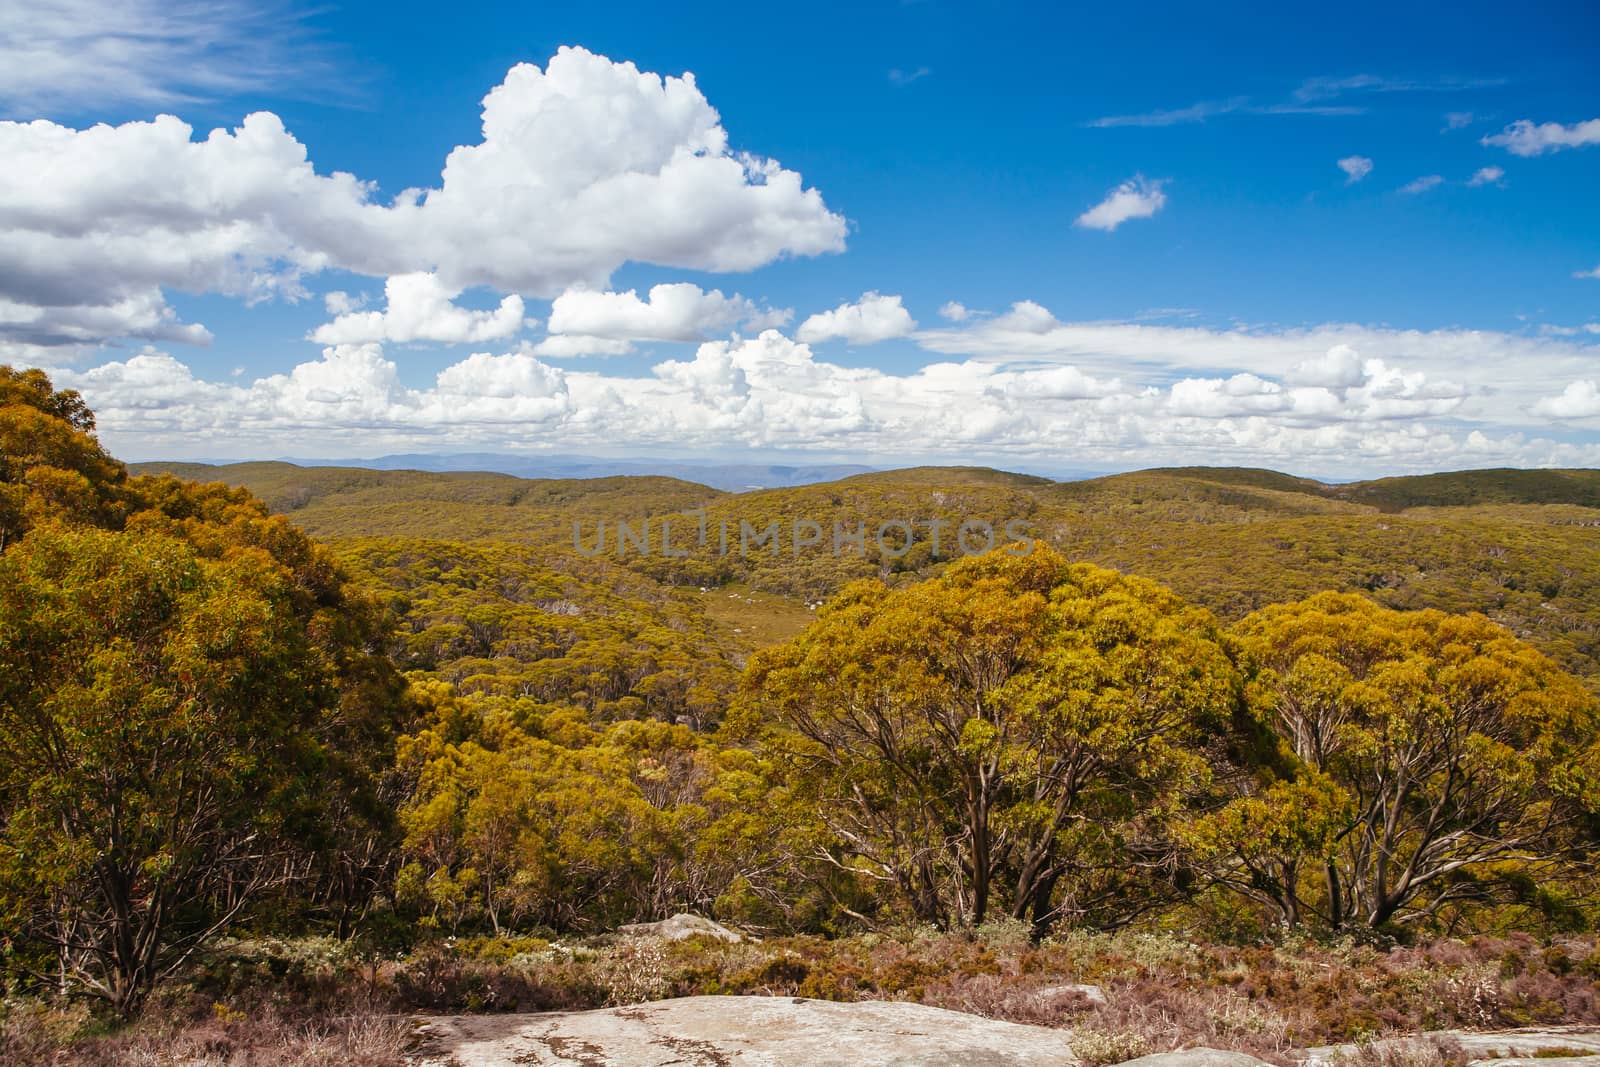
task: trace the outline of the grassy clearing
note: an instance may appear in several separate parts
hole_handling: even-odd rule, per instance
[[[709,588],[697,595],[705,615],[720,628],[731,644],[753,650],[779,644],[796,636],[814,617],[814,609],[797,599],[754,589],[742,582]]]

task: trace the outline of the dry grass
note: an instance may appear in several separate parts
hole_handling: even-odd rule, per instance
[[[174,1005],[156,1005],[132,1026],[112,1029],[84,1018],[80,1009],[62,1009],[37,1003],[12,1005],[0,1021],[0,1062],[9,1066],[70,1064],[74,1067],[211,1067],[304,1067],[358,1064],[373,1067],[403,1067],[414,1029],[409,1019],[378,1006],[356,1007],[346,1014],[319,1016],[267,1007],[248,1012],[216,1003],[209,1012],[174,1010]]]
[[[1348,942],[1237,946],[1195,944],[1167,934],[1068,934],[1035,946],[1006,927],[965,934],[916,928],[833,940],[803,937],[731,944],[701,939],[673,943],[603,938],[562,944],[539,939],[471,939],[427,944],[401,959],[374,962],[346,956],[346,947],[327,941],[233,943],[211,955],[131,1028],[109,1031],[82,1006],[10,1001],[0,1011],[0,1063],[167,1064],[399,1064],[410,1035],[405,1013],[573,1010],[700,994],[744,994],[914,1001],[1014,1022],[1072,1028],[1076,1053],[1091,1067],[1191,1045],[1236,1049],[1285,1065],[1291,1049],[1363,1041],[1344,1067],[1459,1067],[1446,1047],[1370,1044],[1374,1039],[1431,1030],[1501,1028],[1559,1022],[1600,1024],[1600,954],[1591,938],[1544,944],[1525,936],[1452,940],[1386,950]],[[1099,986],[1104,1000],[1067,988],[1079,982]]]

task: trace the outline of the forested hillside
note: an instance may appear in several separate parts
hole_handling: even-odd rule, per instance
[[[731,494],[663,478],[612,478],[593,481],[525,481],[500,475],[381,472],[264,463],[223,466],[145,464],[134,470],[162,470],[246,487],[307,530],[351,551],[366,538],[402,536],[454,541],[505,541],[540,546],[544,561],[574,557],[574,523],[581,524],[578,544],[593,549],[599,522],[614,532],[603,557],[669,587],[712,588],[736,581],[740,590],[767,594],[766,611],[718,612],[730,649],[742,649],[750,635],[790,636],[806,610],[857,578],[877,576],[900,582],[928,576],[959,553],[954,530],[963,519],[985,519],[999,532],[1013,520],[1069,557],[1160,580],[1188,598],[1234,620],[1263,605],[1331,590],[1360,592],[1389,607],[1481,611],[1584,677],[1600,676],[1600,471],[1476,471],[1331,485],[1268,471],[1228,468],[1171,468],[1066,483],[979,468],[923,468],[863,475],[804,487]],[[649,526],[659,549],[662,517],[673,517],[673,547],[703,522],[711,534],[705,547],[690,539],[685,559],[615,551],[615,523]],[[873,537],[881,522],[911,521],[918,540],[902,558],[887,556]],[[777,550],[738,551],[740,523],[762,531],[776,520],[786,540]],[[790,523],[813,521],[824,531],[820,544],[793,551]],[[833,552],[832,530],[868,528],[863,552],[848,544]],[[934,557],[926,522],[946,521],[941,557]],[[714,531],[725,523],[730,549],[722,552]]]

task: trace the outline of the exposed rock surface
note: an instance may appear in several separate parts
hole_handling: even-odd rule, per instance
[[[1264,1061],[1242,1052],[1204,1047],[1197,1047],[1183,1050],[1148,1055],[1123,1063],[1118,1067],[1270,1067]]]
[[[429,1017],[418,1020],[423,1047],[416,1061],[420,1067],[613,1067],[945,1067],[1077,1067],[1068,1031],[1003,1022],[913,1003],[877,1001],[842,1003],[788,997],[702,996],[585,1012]],[[1475,1067],[1600,1067],[1600,1029],[1556,1026],[1493,1032],[1444,1031],[1374,1042],[1390,1048],[1445,1042],[1461,1048]],[[1119,1067],[1271,1067],[1242,1052],[1201,1047],[1140,1057]],[[1325,1067],[1357,1045],[1315,1047],[1291,1055],[1309,1067]],[[1041,990],[1041,994],[1089,998],[1094,987],[1070,985]]]
[[[514,1065],[597,1067],[923,1067],[1068,1067],[1076,1063],[1066,1031],[1008,1023],[918,1004],[882,1001],[843,1003],[784,997],[702,996],[587,1012],[439,1017],[424,1020],[423,1033],[428,1047],[419,1063],[436,1067],[510,1067]]]
[[[1442,1041],[1458,1045],[1470,1060],[1495,1060],[1497,1065],[1507,1063],[1507,1057],[1534,1058],[1551,1067],[1573,1067],[1582,1061],[1576,1058],[1547,1058],[1553,1052],[1600,1053],[1600,1032],[1591,1027],[1574,1026],[1570,1027],[1554,1026],[1490,1032],[1441,1031],[1374,1042],[1378,1046],[1396,1047]],[[1320,1067],[1343,1053],[1355,1052],[1357,1045],[1347,1045],[1313,1047],[1304,1051],[1305,1067]]]
[[[679,913],[667,919],[656,922],[623,925],[618,928],[618,934],[633,937],[657,937],[672,941],[681,940],[698,934],[729,942],[739,942],[743,939],[740,934],[718,923],[700,916],[686,913]]]

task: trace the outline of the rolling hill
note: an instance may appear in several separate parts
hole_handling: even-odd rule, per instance
[[[922,468],[857,474],[831,482],[737,493],[670,478],[526,479],[495,473],[398,471],[251,463],[230,465],[138,464],[132,469],[246,486],[308,530],[358,555],[387,538],[423,538],[435,542],[507,542],[539,547],[530,560],[563,561],[592,554],[601,522],[609,529],[604,549],[589,561],[591,586],[645,581],[661,595],[709,604],[714,591],[733,589],[708,613],[738,660],[743,650],[787,636],[806,621],[808,609],[856,577],[909,581],[936,571],[953,552],[954,533],[964,519],[983,520],[1000,532],[1011,521],[1075,557],[1156,579],[1227,618],[1324,589],[1358,590],[1392,607],[1480,610],[1591,680],[1600,677],[1600,471],[1471,471],[1332,485],[1266,470],[1204,467],[1156,469],[1066,483],[985,468]],[[648,534],[651,552],[616,544],[617,523]],[[764,532],[776,522],[779,537],[741,553],[740,531]],[[796,523],[815,524],[820,543],[794,548]],[[683,557],[660,553],[662,521],[672,521],[673,548],[688,547]],[[859,548],[847,538],[835,555],[832,531],[866,531]],[[940,555],[932,553],[929,522],[945,523]],[[913,526],[916,540],[904,545],[896,521]],[[874,535],[885,522],[891,524],[883,547]]]

